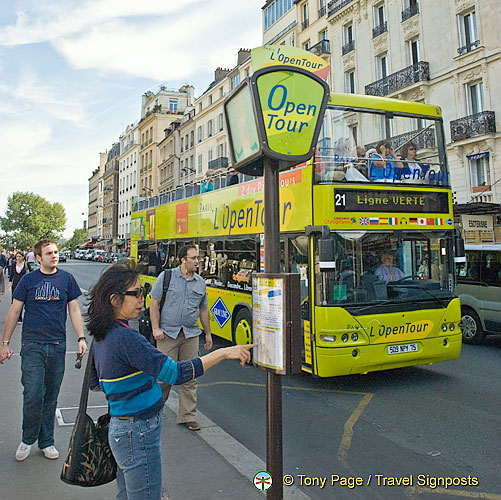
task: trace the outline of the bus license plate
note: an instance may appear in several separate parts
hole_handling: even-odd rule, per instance
[[[417,352],[418,350],[418,344],[416,343],[410,343],[412,344],[393,345],[387,346],[387,350],[388,354],[397,354],[402,353]]]

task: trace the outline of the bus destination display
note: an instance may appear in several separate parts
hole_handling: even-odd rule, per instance
[[[404,190],[352,189],[334,188],[334,206],[335,212],[393,212],[402,213],[440,213],[447,214],[449,210],[448,192],[412,191]]]

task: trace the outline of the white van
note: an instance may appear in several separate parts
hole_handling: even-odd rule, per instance
[[[466,262],[457,263],[457,280],[456,293],[460,297],[462,314],[461,328],[464,342],[470,344],[481,344],[487,334],[501,334],[501,244],[465,245]]]

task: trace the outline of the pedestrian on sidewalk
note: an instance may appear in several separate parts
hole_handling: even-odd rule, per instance
[[[54,423],[57,400],[65,369],[66,333],[66,321],[68,312],[78,338],[78,354],[83,356],[87,350],[82,319],[77,299],[82,294],[74,277],[68,272],[58,269],[58,249],[56,243],[49,239],[41,239],[34,247],[35,256],[40,265],[39,269],[24,275],[19,282],[13,295],[13,302],[6,318],[0,349],[0,364],[12,357],[13,352],[9,345],[10,340],[24,304],[25,312],[22,331],[21,366],[23,390],[23,407],[22,440],[16,452],[16,459],[21,462],[29,456],[33,444],[38,440],[38,447],[47,459],[57,459],[60,455],[54,444]]]
[[[25,261],[24,255],[22,251],[17,251],[15,255],[15,262],[11,265],[9,274],[9,278],[11,289],[12,296],[11,303],[13,302],[14,298],[14,293],[17,286],[21,279],[29,270]],[[17,322],[18,324],[22,323],[22,308]]]
[[[162,493],[161,440],[164,399],[158,380],[170,384],[182,384],[200,375],[224,359],[239,359],[242,366],[250,360],[250,351],[256,345],[236,346],[219,349],[202,357],[176,362],[152,346],[145,337],[129,326],[129,321],[137,317],[142,309],[144,299],[138,273],[121,263],[112,266],[105,271],[91,290],[86,322],[89,333],[94,337],[94,362],[91,380],[91,388],[99,384],[109,403],[111,418],[109,428],[109,443],[117,464],[117,500],[160,500]]]
[[[193,245],[186,245],[179,250],[178,257],[180,264],[177,268],[171,270],[171,277],[163,308],[159,312],[159,305],[161,301],[165,276],[165,270],[157,279],[151,291],[150,313],[153,335],[157,343],[157,348],[175,361],[187,360],[198,356],[199,350],[199,336],[202,332],[199,327],[198,320],[200,318],[205,336],[205,349],[210,350],[213,345],[210,327],[208,303],[205,280],[195,272],[198,268],[199,254],[197,247]],[[185,425],[189,430],[200,430],[200,426],[196,420],[197,396],[197,381],[193,379],[179,387],[179,408],[176,423]],[[162,384],[162,390],[165,402],[167,400],[172,386]]]

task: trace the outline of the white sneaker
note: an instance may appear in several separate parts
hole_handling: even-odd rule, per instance
[[[30,454],[32,445],[28,445],[21,441],[17,449],[15,457],[17,461],[24,461]]]
[[[53,460],[59,458],[59,453],[57,449],[53,446],[50,446],[40,450],[44,454],[45,458]]]

